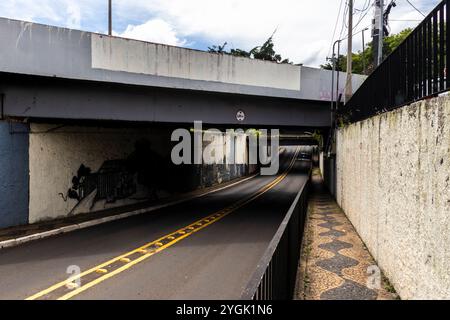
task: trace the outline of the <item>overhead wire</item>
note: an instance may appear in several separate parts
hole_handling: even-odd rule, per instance
[[[424,17],[426,17],[424,13],[419,10],[415,5],[408,0],[405,1],[418,12]]]
[[[331,40],[330,47],[329,46],[328,56],[330,55],[333,43],[335,39],[336,32],[338,24],[341,11],[343,2],[345,0],[341,0],[338,12],[336,19],[336,20],[333,33]]]

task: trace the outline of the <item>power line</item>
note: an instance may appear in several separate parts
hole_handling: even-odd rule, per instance
[[[373,0],[367,0],[364,4],[362,9],[355,9],[354,11],[360,11],[359,17],[360,16],[356,24],[353,26],[352,31],[354,31],[364,19],[370,11],[373,6]],[[348,35],[344,37],[344,31],[348,28],[347,24],[348,4],[348,0],[345,3],[345,8],[342,17],[342,22],[341,29],[339,33],[339,37],[337,39],[341,41],[348,39]],[[335,38],[336,32],[340,14],[342,9],[343,0],[341,0],[337,19],[336,20],[335,29],[333,33],[332,44]],[[362,30],[367,28],[367,26],[358,31],[353,33],[353,35],[359,34]],[[328,56],[330,55],[332,45],[331,44]]]
[[[390,19],[390,21],[399,22],[397,21],[404,22],[420,22],[424,20],[410,19]]]
[[[366,2],[364,4],[362,9],[358,9],[356,8],[353,10],[360,12],[362,12],[368,9],[370,5],[370,0],[366,0]]]
[[[364,30],[371,26],[372,25],[367,25],[366,27],[362,28],[359,30],[353,33],[352,32],[352,36],[354,36],[360,33]],[[348,39],[348,36],[343,37],[345,38],[339,39],[342,41]]]
[[[418,12],[424,17],[426,17],[424,13],[423,13],[415,6],[408,0],[405,1]]]
[[[364,11],[361,11],[360,16],[358,20],[354,26],[353,29],[357,29],[356,28],[367,15],[370,11],[371,7],[373,6],[373,2],[369,2],[369,4],[365,9]]]
[[[337,16],[334,28],[332,39],[330,45],[330,47],[328,52],[328,56],[329,56],[332,48],[333,42],[334,41],[336,32],[339,19],[339,17],[341,12],[343,1],[344,0],[341,0],[338,13]]]
[[[348,1],[346,1],[345,6],[341,28],[340,34],[339,35],[339,39],[342,38],[344,31],[344,30],[348,27],[346,22],[346,18],[348,11]]]

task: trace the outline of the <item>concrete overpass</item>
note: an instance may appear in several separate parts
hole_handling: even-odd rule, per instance
[[[288,145],[317,144],[311,133],[316,129],[326,129],[330,123],[329,101],[331,72],[297,65],[281,64],[138,41],[0,18],[0,229],[9,228],[12,232],[34,230],[63,224],[67,234],[0,252],[5,263],[0,269],[0,286],[11,289],[0,294],[0,298],[72,298],[83,290],[84,299],[103,297],[105,291],[123,293],[126,297],[159,298],[148,294],[160,292],[160,297],[176,298],[191,297],[238,298],[288,211],[293,212],[292,203],[301,203],[299,192],[305,189],[310,163],[297,158],[301,148]],[[171,159],[173,148],[172,133],[177,127],[190,128],[198,119],[207,125],[222,128],[281,128],[280,169],[275,176],[258,175],[259,164],[250,163],[246,135],[236,135],[234,142],[218,143],[225,153],[236,154],[234,163],[210,163],[175,165]],[[161,279],[161,286],[152,291],[133,273],[124,273],[126,286],[114,281],[85,292],[85,287],[75,291],[65,285],[43,296],[46,289],[67,277],[67,266],[77,264],[83,271],[101,264],[103,272],[115,272],[113,264],[129,261],[127,268],[150,256],[153,244],[167,246],[158,240],[166,234],[176,250],[177,261],[166,260],[162,254],[134,271],[146,273],[146,279]],[[174,244],[211,224],[211,228],[189,239],[180,246]],[[219,221],[216,212],[226,212],[230,217],[213,226],[209,218]],[[140,215],[112,222],[109,218],[131,213]],[[28,277],[11,277],[11,270],[18,270]],[[170,286],[184,284],[182,290],[175,294]],[[201,141],[199,145],[204,152],[212,141]],[[88,276],[99,276],[106,280],[96,267]],[[26,241],[40,237],[39,233],[25,236]],[[118,254],[122,255],[112,263],[102,264]],[[354,89],[358,87],[363,78],[355,77]],[[147,246],[136,251],[134,247],[148,242]],[[93,228],[92,220],[105,222]],[[10,239],[15,245],[25,240]],[[69,221],[76,221],[77,230]],[[192,131],[185,131],[190,139]]]
[[[232,165],[193,165],[186,168],[174,167],[170,161],[172,147],[171,134],[176,127],[192,127],[193,121],[201,120],[207,125],[222,128],[280,128],[283,134],[326,129],[330,122],[329,103],[331,72],[297,65],[282,64],[107,36],[98,34],[0,18],[0,227],[34,223],[136,204],[153,197],[150,193],[150,186],[166,194],[205,187],[235,179],[254,172],[258,168],[249,164],[245,139],[236,143],[239,161]],[[159,157],[158,164],[151,173],[140,164],[153,161]],[[305,144],[316,143],[308,138],[282,142],[282,144]],[[355,76],[353,88],[357,88],[362,81],[361,76]],[[118,193],[116,181],[120,181],[122,191]],[[181,190],[172,190],[175,185]],[[114,181],[110,185],[103,181]]]
[[[26,22],[0,18],[0,92],[2,96],[1,117],[16,117],[20,118],[114,120],[175,123],[191,123],[195,120],[201,120],[205,123],[220,124],[309,127],[328,127],[330,121],[328,100],[330,96],[331,72],[298,65],[282,64],[157,44]],[[355,76],[353,86],[356,90],[363,81],[363,76]],[[237,111],[244,111],[245,119],[236,120]]]

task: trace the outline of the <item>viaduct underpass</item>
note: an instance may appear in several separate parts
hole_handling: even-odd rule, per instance
[[[347,92],[344,106],[329,98],[342,96],[345,74],[297,65],[189,49],[0,18],[0,299],[52,300],[87,299],[141,299],[344,300],[450,299],[450,96],[450,22],[450,0],[442,0],[427,16],[408,0],[408,4],[425,17],[413,30],[404,30],[392,39],[405,39],[383,58],[383,41],[379,41],[378,58],[368,77],[351,75],[353,93]],[[383,13],[383,1],[374,1],[375,11],[373,42],[388,30],[389,12],[397,4],[392,0]],[[348,38],[335,40],[336,45],[347,39],[351,49],[354,1],[347,1],[343,16],[342,31],[348,15]],[[248,306],[273,307],[265,304],[239,303],[234,315]],[[361,11],[357,27],[372,6],[368,3]],[[339,51],[329,59],[334,66],[343,58]],[[341,84],[332,96],[332,78]],[[362,60],[371,46],[363,46]],[[198,315],[207,311],[200,306]]]
[[[299,158],[299,153],[311,153],[312,148],[298,145],[317,145],[311,134],[316,131],[326,132],[330,125],[330,104],[331,72],[297,65],[282,64],[210,53],[0,18],[0,92],[1,96],[0,115],[0,191],[8,197],[0,197],[0,227],[23,232],[17,239],[2,242],[0,272],[1,298],[61,299],[82,298],[135,298],[239,298],[248,280],[293,203],[300,203],[298,197],[308,181],[309,160]],[[258,176],[260,164],[249,164],[248,136],[238,137],[235,142],[236,163],[231,164],[211,164],[176,166],[170,160],[173,143],[171,136],[175,129],[184,128],[192,133],[193,121],[203,121],[204,128],[235,129],[281,129],[280,168],[275,176]],[[67,283],[68,265],[80,271],[81,284]],[[32,231],[43,227],[44,239],[37,241]],[[354,90],[360,85],[364,78],[354,76]],[[45,232],[56,236],[47,239]],[[210,143],[202,143],[203,151]],[[52,226],[60,232],[51,233]]]

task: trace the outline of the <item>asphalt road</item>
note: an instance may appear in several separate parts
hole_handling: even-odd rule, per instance
[[[280,161],[280,174],[276,176],[258,176],[234,186],[178,205],[141,215],[6,249],[0,251],[0,299],[122,299],[235,299],[239,298],[258,262],[299,190],[308,178],[304,170],[305,162],[293,159],[295,148],[288,148],[282,155]],[[78,269],[82,272],[81,277],[74,277],[74,283],[80,282],[77,286],[67,287],[65,282],[72,274],[66,272]],[[290,172],[285,171],[290,166]]]

